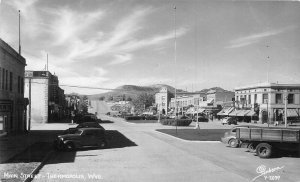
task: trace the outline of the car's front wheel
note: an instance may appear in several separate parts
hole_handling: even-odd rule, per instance
[[[75,148],[74,144],[71,142],[67,142],[65,145],[65,150],[68,151],[73,151]]]

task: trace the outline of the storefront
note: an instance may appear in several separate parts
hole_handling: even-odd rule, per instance
[[[0,100],[0,134],[4,134],[8,132],[12,129],[13,125],[12,127],[12,101],[6,100]]]

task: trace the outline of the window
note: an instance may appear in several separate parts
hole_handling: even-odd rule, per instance
[[[254,103],[257,103],[257,94],[254,94]]]
[[[251,95],[248,95],[248,104],[251,104]]]
[[[13,87],[12,89],[13,85],[13,74],[14,73],[10,72],[10,79],[9,90],[12,91]]]
[[[18,76],[18,93],[20,93],[20,86],[21,88],[20,82],[21,84],[20,76]]]
[[[8,70],[6,70],[5,79],[5,89],[8,90]]]
[[[268,103],[268,94],[263,94],[263,103]]]
[[[5,69],[3,67],[2,72],[2,89],[4,90],[5,89],[4,84],[5,86]]]
[[[21,94],[25,93],[24,92],[24,78],[21,78]]]
[[[288,94],[288,104],[294,104],[294,94]]]
[[[278,104],[282,104],[282,94],[276,94],[275,97],[275,103]]]
[[[236,96],[236,101],[239,101],[239,96]]]

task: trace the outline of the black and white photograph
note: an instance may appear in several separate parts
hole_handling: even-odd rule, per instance
[[[121,182],[300,182],[300,0],[275,0],[0,0],[0,182],[79,182],[88,181]]]

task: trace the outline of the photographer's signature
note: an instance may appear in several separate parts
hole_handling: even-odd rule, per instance
[[[270,175],[270,174],[280,170],[284,168],[284,166],[272,168],[268,168],[264,165],[259,165],[261,166],[257,167],[256,171],[259,175],[252,179],[252,182],[253,182],[260,177],[262,177],[263,176],[265,180],[280,180],[280,176],[278,175]]]

